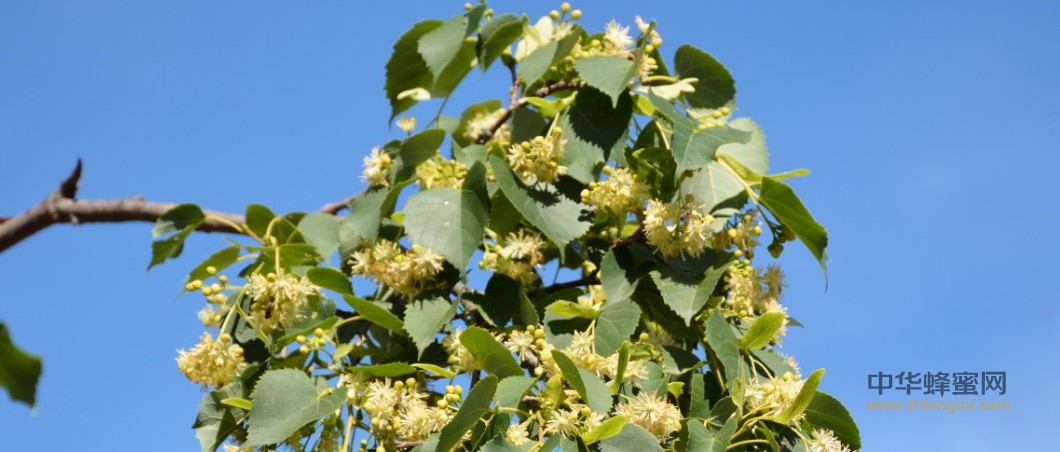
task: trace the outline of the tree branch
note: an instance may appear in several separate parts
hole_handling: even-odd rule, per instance
[[[511,101],[509,108],[505,110],[504,114],[500,117],[478,138],[477,143],[482,144],[488,142],[505,123],[511,118],[515,111],[524,106],[528,103],[525,98],[519,100],[518,95],[520,84],[515,72],[514,66],[511,66],[513,79]],[[566,90],[576,90],[581,88],[581,84],[561,81],[544,86],[534,92],[534,97],[545,97],[559,91]]]
[[[9,218],[0,218],[0,253],[38,232],[54,224],[65,223],[76,225],[87,223],[154,222],[164,213],[178,205],[173,203],[146,201],[141,197],[134,197],[111,200],[75,200],[79,180],[82,173],[82,162],[79,158],[72,172],[54,192],[22,214]],[[198,228],[199,231],[212,232],[243,233],[243,231],[233,228],[231,224],[242,225],[246,222],[242,215],[218,211],[204,210],[204,214],[220,220],[209,219]],[[321,211],[334,214],[347,207],[352,198],[325,205]]]

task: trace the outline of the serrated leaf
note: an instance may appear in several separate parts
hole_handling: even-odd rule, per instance
[[[495,273],[490,278],[486,286],[484,299],[479,302],[479,306],[483,314],[492,325],[503,328],[514,319],[523,298],[527,297],[520,283],[503,274]]]
[[[534,384],[538,382],[538,379],[523,375],[516,375],[502,379],[499,384],[496,393],[496,398],[500,406],[512,408],[517,408],[520,404],[524,396]]]
[[[799,239],[815,257],[827,275],[827,260],[826,248],[828,244],[828,237],[826,229],[816,221],[796,194],[789,186],[771,177],[763,177],[759,200],[781,223],[791,229]]]
[[[678,135],[676,131],[673,137],[672,146],[678,175],[690,170],[695,170],[703,167],[714,160],[716,152],[722,145],[736,143],[747,143],[751,138],[751,134],[745,131],[726,126],[717,126],[695,131],[686,137]]]
[[[356,366],[351,368],[352,371],[361,372],[374,377],[394,377],[417,373],[417,368],[412,365],[402,362],[391,362],[383,364],[362,366]]]
[[[629,124],[632,117],[632,98],[624,91],[618,94],[614,104],[606,94],[591,87],[583,87],[578,92],[573,102],[560,118],[559,126],[564,132],[564,137],[567,141],[563,158],[560,162],[568,167],[568,174],[584,184],[594,180],[593,168],[605,161],[614,153],[622,153],[629,133]]]
[[[758,317],[740,339],[740,349],[745,352],[754,349],[759,349],[770,343],[770,342],[780,328],[784,327],[785,314],[778,312],[767,312]]]
[[[679,316],[684,320],[686,325],[690,325],[692,318],[702,310],[727,268],[731,261],[717,262],[712,266],[700,277],[696,275],[673,271],[668,269],[654,270],[650,273],[663,298],[664,302]]]
[[[586,214],[588,207],[567,197],[551,186],[542,186],[528,187],[514,174],[506,162],[491,155],[489,161],[499,187],[504,194],[525,219],[538,228],[553,242],[558,245],[562,260],[565,245],[573,239],[579,237],[587,231],[590,223]]]
[[[626,247],[611,248],[602,258],[600,268],[601,285],[608,300],[613,299],[617,300],[629,298],[633,293],[640,280],[647,272],[636,268],[632,255]]]
[[[478,48],[479,63],[484,73],[493,62],[521,36],[525,20],[514,14],[506,13],[492,18],[483,25],[480,34],[480,40]]]
[[[436,80],[457,55],[464,43],[465,33],[468,24],[467,17],[462,14],[454,17],[423,35],[418,41],[418,51]]]
[[[589,408],[598,413],[608,413],[612,405],[611,392],[605,383],[593,374],[579,367],[565,354],[558,350],[552,350],[552,356],[567,381],[576,391]]]
[[[641,315],[641,309],[633,302],[627,298],[625,299],[608,299],[597,319],[594,334],[596,353],[602,356],[609,356],[618,351],[624,342],[629,339],[639,323]]]
[[[720,146],[716,154],[730,156],[738,161],[749,170],[760,175],[768,174],[768,153],[765,136],[760,126],[749,117],[740,117],[728,122],[728,127],[744,131],[750,134],[749,138],[746,142],[738,143],[727,143]]]
[[[487,373],[502,378],[523,374],[523,370],[515,359],[510,351],[487,331],[478,327],[470,327],[461,333],[459,340]]]
[[[441,328],[452,320],[457,308],[458,303],[451,303],[446,297],[429,295],[412,301],[406,308],[404,323],[404,328],[413,340],[421,354],[434,340]]]
[[[410,108],[418,102],[412,97],[398,98],[401,94],[416,88],[430,88],[433,83],[433,77],[424,59],[419,52],[419,41],[424,35],[444,24],[439,20],[426,20],[415,24],[412,28],[405,32],[394,45],[394,50],[386,65],[386,75],[385,90],[391,106],[391,121],[400,113]]]
[[[861,449],[860,432],[854,420],[847,409],[834,397],[821,391],[817,391],[805,411],[805,417],[803,421],[803,429],[808,432],[816,428],[830,429],[840,441],[853,450]]]
[[[223,249],[213,254],[191,271],[185,283],[197,280],[203,280],[211,276],[207,270],[208,267],[213,267],[219,272],[236,262],[240,256],[240,246],[230,246]]]
[[[35,406],[35,400],[37,385],[42,369],[42,363],[39,357],[25,352],[13,342],[6,324],[0,321],[0,386],[4,387],[12,400],[22,402],[32,407]]]
[[[301,218],[297,227],[304,239],[315,247],[319,256],[326,259],[339,248],[339,238],[340,220],[333,215],[325,213],[315,212],[317,213],[310,213]]]
[[[517,76],[527,84],[525,85],[531,85],[547,72],[553,61],[553,59],[559,46],[558,42],[551,42],[534,50],[521,61],[517,69]]]
[[[710,416],[710,403],[706,396],[706,391],[705,378],[711,378],[711,374],[692,373],[690,380],[690,400],[687,418],[705,419]]]
[[[332,268],[322,267],[312,267],[305,273],[310,282],[319,287],[333,291],[343,295],[353,295],[353,290],[349,278],[341,272]]]
[[[740,209],[746,202],[747,193],[744,185],[738,177],[717,162],[712,161],[704,167],[695,171],[681,182],[681,194],[690,194],[705,205],[707,211],[713,214],[730,209]]]
[[[593,56],[576,59],[575,68],[586,84],[597,89],[611,98],[612,105],[617,105],[619,97],[627,88],[635,72],[634,62],[624,57],[614,56]]]
[[[490,375],[481,380],[471,388],[462,405],[449,423],[441,430],[436,450],[449,451],[460,443],[465,433],[473,427],[491,411],[490,405],[498,386],[498,377]]]
[[[732,382],[744,375],[738,340],[719,309],[714,309],[706,323],[706,329],[708,345],[722,365],[726,382],[726,386],[731,388]]]
[[[695,77],[697,81],[693,85],[695,92],[684,95],[693,108],[719,108],[732,101],[735,95],[735,81],[727,69],[708,53],[690,45],[682,45],[677,49],[674,59],[674,70],[680,79]]]
[[[462,190],[446,187],[422,191],[410,197],[405,207],[405,227],[412,242],[433,249],[443,255],[456,268],[463,273],[472,257],[482,242],[483,234],[489,220],[489,208],[484,184],[473,184],[472,179],[484,180],[485,168],[481,163],[476,162],[469,171]]]
[[[391,185],[408,180],[415,174],[415,168],[422,163],[434,156],[445,139],[446,134],[444,130],[438,129],[428,129],[410,137],[402,143],[392,163],[392,167],[389,173],[389,181]]]
[[[629,422],[627,416],[619,415],[607,419],[594,429],[582,436],[582,440],[587,446],[619,434],[624,427]]]
[[[402,335],[406,334],[403,321],[394,314],[382,307],[368,301],[352,295],[345,295],[344,293],[343,298],[350,307],[359,315],[367,320],[388,330]]]
[[[825,372],[823,368],[815,371],[808,377],[804,381],[801,389],[798,394],[781,414],[773,416],[763,418],[781,424],[786,424],[803,413],[809,406],[816,393],[816,389]]]
[[[617,435],[604,439],[598,443],[600,452],[624,452],[628,451],[649,452],[662,452],[663,450],[658,441],[653,435],[643,428],[633,423],[627,423]]]
[[[246,410],[224,404],[223,401],[234,398],[244,398],[248,395],[242,379],[238,378],[220,388],[204,395],[200,402],[195,421],[191,427],[196,430],[196,436],[203,452],[214,452],[242,422],[246,414]]]
[[[378,233],[381,217],[381,211],[389,192],[387,188],[377,188],[364,191],[352,201],[348,214],[340,221],[339,231],[340,251],[344,257],[365,242],[374,242]]]
[[[168,233],[184,230],[189,227],[195,228],[202,224],[205,220],[205,215],[199,207],[194,204],[186,203],[175,206],[158,217],[152,231],[153,238],[157,238]]]
[[[290,369],[278,369],[265,372],[258,381],[252,394],[253,406],[248,414],[249,433],[246,443],[250,445],[262,445],[280,443],[303,426],[327,415],[339,408],[346,402],[346,388],[326,389],[322,392],[310,377],[300,370]]]

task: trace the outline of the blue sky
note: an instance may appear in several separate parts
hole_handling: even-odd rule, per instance
[[[814,174],[792,183],[831,236],[829,286],[809,253],[795,247],[782,258],[791,284],[784,301],[806,328],[789,330],[784,350],[798,358],[804,371],[826,367],[822,389],[843,400],[861,427],[865,451],[1040,449],[1060,397],[1055,378],[1060,338],[1053,271],[1058,249],[1050,227],[1060,221],[1055,185],[1060,93],[1060,5],[1046,1],[992,1],[951,2],[706,2],[576,2],[586,27],[598,29],[613,18],[632,25],[634,14],[658,20],[667,56],[682,42],[698,45],[725,63],[737,80],[739,114],[753,117],[767,132],[774,170],[808,167]],[[194,201],[213,209],[241,212],[247,203],[263,202],[277,211],[309,210],[360,191],[359,164],[370,148],[400,135],[387,127],[388,106],[382,92],[383,68],[394,40],[415,21],[462,12],[461,2],[249,2],[245,1],[63,2],[4,2],[0,16],[0,216],[19,214],[52,191],[81,156],[86,164],[79,197],[100,200],[137,195],[160,201]],[[199,334],[200,297],[178,297],[186,271],[225,243],[219,235],[194,235],[182,258],[145,273],[150,247],[150,224],[54,226],[0,255],[0,316],[22,347],[46,359],[36,411],[0,401],[0,429],[10,450],[112,449],[193,450],[198,447],[190,425],[202,392],[176,372],[175,349],[191,347]],[[1009,401],[1011,412],[868,412],[865,402],[912,399],[892,392],[880,397],[867,389],[867,374],[903,372],[1006,371],[1008,393],[980,400]],[[454,115],[470,100],[506,96],[505,86],[474,72],[452,103]],[[558,5],[512,1],[490,3],[498,11],[528,12],[535,19]]]

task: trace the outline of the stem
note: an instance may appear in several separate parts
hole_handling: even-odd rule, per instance
[[[752,444],[771,444],[767,440],[759,439],[749,439],[751,440],[746,440],[730,444],[725,450],[729,450],[734,448],[734,447]]]

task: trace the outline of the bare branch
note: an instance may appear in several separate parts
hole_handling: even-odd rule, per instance
[[[358,195],[353,195],[342,200],[326,204],[322,208],[321,206],[320,212],[335,215],[344,210],[349,208],[352,204],[358,197]]]

